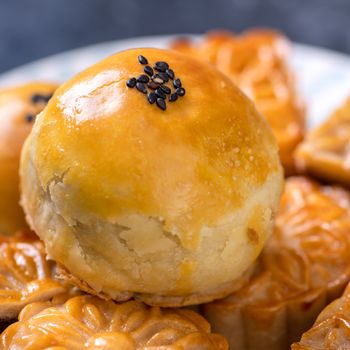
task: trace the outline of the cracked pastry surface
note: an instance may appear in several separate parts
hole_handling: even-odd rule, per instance
[[[290,54],[290,43],[286,37],[276,31],[261,30],[251,30],[239,35],[228,32],[215,32],[207,34],[201,41],[192,42],[187,39],[179,39],[174,41],[171,46],[174,49],[199,59],[208,61],[230,77],[255,103],[259,111],[265,116],[277,139],[280,150],[281,160],[287,174],[294,173],[293,151],[299,142],[303,139],[305,131],[305,108],[296,91],[295,79],[288,62]]]
[[[21,167],[22,203],[31,226],[44,241],[49,255],[63,266],[76,279],[98,294],[121,301],[134,296],[149,303],[164,306],[176,306],[207,301],[226,295],[235,288],[237,281],[257,257],[272,228],[273,217],[278,204],[283,179],[276,142],[268,126],[249,99],[226,77],[213,67],[175,52],[155,49],[135,49],[119,53],[93,66],[59,88],[44,111],[40,114],[24,148]],[[186,88],[186,95],[173,102],[164,111],[148,102],[145,94],[127,86],[129,78],[143,73],[143,67],[137,60],[142,53],[152,65],[159,60],[167,62]]]
[[[9,320],[16,319],[19,313],[24,306],[32,302],[50,300],[55,297],[58,301],[68,298],[73,289],[55,278],[55,264],[47,260],[43,244],[31,233],[20,232],[10,237],[0,237],[0,319],[4,320],[9,319]]]
[[[334,301],[330,304],[321,312],[312,328],[305,332],[299,342],[292,345],[292,350],[317,350],[321,349],[326,350],[350,349],[350,288],[348,285],[342,297]]]
[[[298,147],[295,155],[297,166],[300,171],[310,173],[315,176],[322,179],[339,183],[350,186],[350,98],[349,98],[322,124],[314,130],[307,134],[306,139]]]
[[[117,304],[112,301],[107,301],[91,296],[79,296],[70,299],[64,304],[50,307],[50,303],[36,303],[28,305],[21,313],[18,322],[12,325],[2,334],[0,348],[4,350],[30,349],[47,350],[51,349],[70,350],[92,349],[117,350],[149,350],[153,349],[176,350],[228,350],[227,341],[220,335],[211,333],[209,324],[199,315],[193,311],[182,309],[162,309],[158,307],[149,307],[139,301],[129,301],[122,304]]]
[[[56,85],[42,82],[34,82],[14,87],[0,89],[0,190],[0,234],[12,234],[17,230],[27,228],[24,218],[23,211],[19,204],[19,176],[18,178],[20,152],[25,139],[28,135],[32,127],[36,114],[40,112],[47,103],[39,96],[45,97],[50,96],[56,88]]]
[[[274,232],[265,247],[258,260],[256,270],[249,282],[239,290],[227,297],[204,306],[205,314],[215,330],[226,336],[230,344],[230,349],[269,350],[288,349],[293,341],[300,339],[301,334],[311,326],[322,309],[341,294],[350,278],[350,196],[348,192],[340,188],[320,185],[306,178],[296,177],[287,179]]]

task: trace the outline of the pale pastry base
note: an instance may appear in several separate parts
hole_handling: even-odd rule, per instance
[[[132,298],[141,301],[150,306],[171,307],[181,307],[206,303],[208,303],[217,299],[221,299],[239,289],[248,281],[254,269],[255,264],[252,265],[241,277],[236,280],[226,284],[222,285],[214,290],[211,290],[206,293],[196,293],[183,296],[174,296],[154,294],[128,292],[128,291],[118,293],[113,299],[118,302],[124,302]],[[63,265],[59,264],[57,271],[58,273],[58,277],[76,286],[81,290],[90,294],[95,295],[103,299],[107,300],[111,299],[110,296],[102,292],[97,292],[87,283],[72,275]]]

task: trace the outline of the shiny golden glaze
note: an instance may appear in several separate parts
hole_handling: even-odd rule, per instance
[[[123,304],[116,304],[111,301],[106,301],[90,296],[81,296],[70,299],[63,305],[47,308],[47,303],[38,303],[27,306],[22,312],[18,322],[9,327],[2,335],[0,349],[13,350],[21,349],[42,350],[56,349],[65,350],[97,349],[112,350],[195,350],[223,350],[228,349],[226,340],[220,335],[210,333],[210,325],[200,316],[191,310],[161,309],[157,307],[150,308],[138,301],[130,301]]]
[[[140,212],[155,217],[162,217],[170,231],[175,224],[189,245],[196,244],[198,228],[205,223],[210,225],[230,210],[240,206],[251,186],[263,183],[270,172],[278,171],[279,164],[271,148],[275,147],[273,136],[266,131],[266,126],[256,113],[253,105],[223,76],[211,68],[171,52],[153,49],[138,49],[123,52],[102,61],[59,88],[48,106],[38,119],[35,132],[37,150],[35,160],[41,184],[45,187],[55,178],[62,178],[64,183],[80,190],[68,200],[67,211],[78,207],[103,218],[112,219],[122,214]],[[136,58],[141,52],[151,61],[166,60],[181,79],[187,90],[185,97],[168,106],[166,113],[148,103],[144,95],[137,91],[126,87],[127,78],[142,74],[142,67]],[[233,176],[248,179],[239,188],[235,187]]]
[[[253,99],[258,109],[267,119],[278,141],[281,159],[287,174],[294,171],[292,153],[297,144],[303,139],[305,126],[304,109],[295,90],[294,78],[288,65],[289,43],[285,37],[276,32],[265,30],[252,30],[237,36],[229,32],[215,32],[207,34],[200,43],[193,43],[185,39],[179,39],[172,44],[173,48],[194,57],[207,60],[227,75],[246,93]]]
[[[44,111],[39,115],[22,154],[22,203],[32,227],[44,241],[50,257],[61,263],[73,276],[88,284],[95,291],[120,301],[137,294],[139,298],[154,296],[176,298],[176,305],[189,304],[222,296],[234,290],[235,281],[241,276],[260,252],[272,226],[272,218],[277,208],[283,179],[276,142],[270,129],[253,104],[230,80],[212,66],[169,50],[140,48],[121,52],[94,65],[59,88]],[[159,60],[167,61],[186,88],[186,95],[173,103],[169,103],[166,112],[148,103],[145,95],[126,86],[127,79],[142,74],[143,68],[136,59],[139,54],[144,54],[152,65]],[[257,232],[257,240],[251,241],[246,234],[247,224]],[[173,299],[160,306],[174,306]]]
[[[309,133],[304,141],[298,148],[296,152],[296,159],[297,165],[301,171],[310,173],[322,179],[339,183],[350,186],[350,98],[345,101],[345,103],[338,109],[320,126],[315,130]]]
[[[282,197],[280,210],[276,220],[275,232],[267,243],[258,261],[255,273],[249,282],[241,289],[228,297],[205,306],[205,311],[215,331],[220,331],[229,338],[231,349],[270,349],[288,349],[292,341],[299,339],[300,335],[313,323],[321,309],[331,300],[340,295],[350,277],[350,197],[347,191],[334,187],[323,187],[308,179],[295,177],[287,179],[285,191]],[[236,339],[240,331],[240,341]]]
[[[15,319],[23,307],[29,303],[36,301],[42,301],[49,300],[54,297],[69,293],[70,288],[54,278],[54,264],[47,260],[43,245],[33,234],[27,233],[18,233],[8,238],[0,237],[0,319]]]
[[[304,333],[300,341],[292,345],[292,350],[345,350],[350,348],[350,289],[348,286],[342,297],[334,301],[325,308],[318,317],[315,323],[311,329]]]
[[[56,86],[48,83],[41,83],[31,83],[12,88],[4,89],[0,89],[0,188],[0,234],[12,234],[18,229],[27,228],[24,218],[23,212],[19,205],[19,181],[18,177],[19,159],[22,146],[25,139],[31,130],[33,123],[26,120],[26,115],[37,115],[45,106],[45,104],[39,103],[34,104],[30,98],[35,94],[42,94],[46,95],[54,93]]]

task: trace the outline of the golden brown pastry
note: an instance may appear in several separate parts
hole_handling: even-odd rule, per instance
[[[350,286],[348,286],[345,291],[342,297],[334,301],[321,312],[312,328],[305,332],[299,342],[292,345],[292,350],[345,350],[350,348]]]
[[[194,304],[223,296],[235,289],[237,282],[259,254],[271,230],[281,191],[282,175],[276,142],[264,119],[258,114],[252,102],[233,85],[232,81],[211,66],[173,51],[153,49],[134,49],[119,53],[93,66],[59,88],[44,111],[39,115],[22,153],[21,171],[22,201],[30,225],[44,241],[50,257],[60,263],[80,286],[101,296],[122,301],[134,296],[152,305],[171,306]],[[157,86],[155,104],[153,90]]]
[[[55,349],[66,350],[97,349],[110,350],[150,350],[154,349],[175,350],[228,350],[227,341],[220,335],[211,333],[209,324],[199,315],[193,311],[182,309],[161,309],[157,307],[148,307],[139,301],[131,301],[121,304],[103,300],[92,296],[79,296],[70,299],[64,304],[53,307],[48,303],[35,303],[27,306],[21,313],[18,322],[12,325],[2,334],[1,339],[0,350],[15,350],[19,349],[44,350]]]
[[[0,234],[13,234],[16,230],[26,228],[23,212],[19,204],[19,184],[18,173],[20,152],[24,141],[31,129],[36,115],[43,109],[47,101],[57,87],[53,84],[37,82],[39,83],[31,83],[12,88],[4,89],[0,89],[0,193]]]
[[[309,173],[317,177],[328,181],[340,183],[350,187],[350,98],[338,109],[321,125],[313,131],[307,134],[305,141],[299,145],[296,151],[296,162],[300,171]]]
[[[287,175],[295,172],[292,154],[297,144],[303,139],[305,130],[305,110],[296,91],[294,77],[288,63],[290,48],[290,43],[282,34],[269,30],[251,30],[238,36],[227,32],[215,32],[207,34],[200,42],[192,42],[187,39],[180,39],[172,43],[172,48],[199,59],[207,60],[231,78],[255,102],[258,109],[266,118],[276,136],[280,150],[280,156]]]
[[[227,297],[204,306],[205,315],[215,330],[228,338],[231,350],[278,350],[289,349],[292,342],[300,339],[301,334],[311,326],[324,306],[341,294],[350,278],[350,194],[342,188],[322,186],[306,178],[296,177],[287,179],[285,191],[282,197],[280,210],[276,220],[275,230],[259,258],[255,272],[250,281],[241,289]]]
[[[4,237],[0,237],[0,320],[11,320],[16,319],[19,313],[24,306],[32,302],[49,300],[55,297],[62,297],[62,295],[69,295],[72,289],[55,278],[55,267],[54,263],[47,260],[43,245],[34,235],[30,233],[19,232],[8,238]]]

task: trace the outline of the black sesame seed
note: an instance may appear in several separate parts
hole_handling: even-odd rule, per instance
[[[175,90],[175,91],[177,95],[181,97],[185,95],[185,91],[186,92],[184,88],[180,87]]]
[[[148,102],[151,104],[155,103],[157,98],[156,94],[154,92],[150,92],[147,97],[148,98]]]
[[[166,94],[170,94],[171,92],[171,90],[168,86],[162,85],[161,84],[160,89]]]
[[[52,98],[53,94],[49,94],[45,96],[46,103],[48,103],[51,98]]]
[[[147,84],[148,88],[150,88],[152,90],[156,90],[159,86],[160,85],[154,82],[155,81],[151,81]]]
[[[168,82],[169,80],[169,78],[167,74],[163,72],[159,72],[158,75],[164,82]]]
[[[169,68],[169,66],[166,62],[162,61],[157,61],[159,62],[156,62],[154,67],[157,71],[164,72]]]
[[[155,90],[155,95],[156,93],[157,97],[164,99],[166,98],[166,97],[165,93],[160,89],[162,88],[159,88]]]
[[[34,104],[41,103],[46,103],[51,99],[52,95],[52,94],[45,95],[39,94],[35,94],[31,96],[31,100]]]
[[[25,118],[26,122],[31,123],[34,121],[35,117],[34,115],[30,114],[26,115]]]
[[[139,63],[143,65],[149,64],[148,63],[148,61],[144,56],[140,55],[139,54],[138,59]]]
[[[131,78],[127,81],[126,85],[130,88],[134,88],[136,84],[137,81],[136,78]]]
[[[152,81],[159,84],[163,84],[164,82],[164,80],[160,78],[158,74],[154,74],[156,75],[153,75],[151,79],[154,80]]]
[[[178,78],[174,80],[173,83],[174,87],[176,88],[180,88],[182,85],[181,80]]]
[[[35,94],[31,96],[31,100],[33,103],[37,103],[42,100],[42,95],[38,94]]]
[[[157,98],[156,103],[159,108],[164,111],[166,110],[166,104],[165,100],[161,98]]]
[[[173,80],[175,76],[174,71],[171,69],[167,69],[166,72],[169,78]]]
[[[138,82],[137,81],[136,86],[137,90],[145,94],[147,94],[147,89],[144,83]]]
[[[169,97],[169,102],[174,102],[178,99],[178,95],[176,93],[172,93]]]
[[[151,68],[153,67],[151,67],[147,65],[147,66],[144,67],[144,72],[150,76],[152,76],[154,73],[153,69]]]
[[[137,82],[146,83],[150,82],[149,81],[149,77],[147,75],[143,74],[139,76],[137,80]]]

